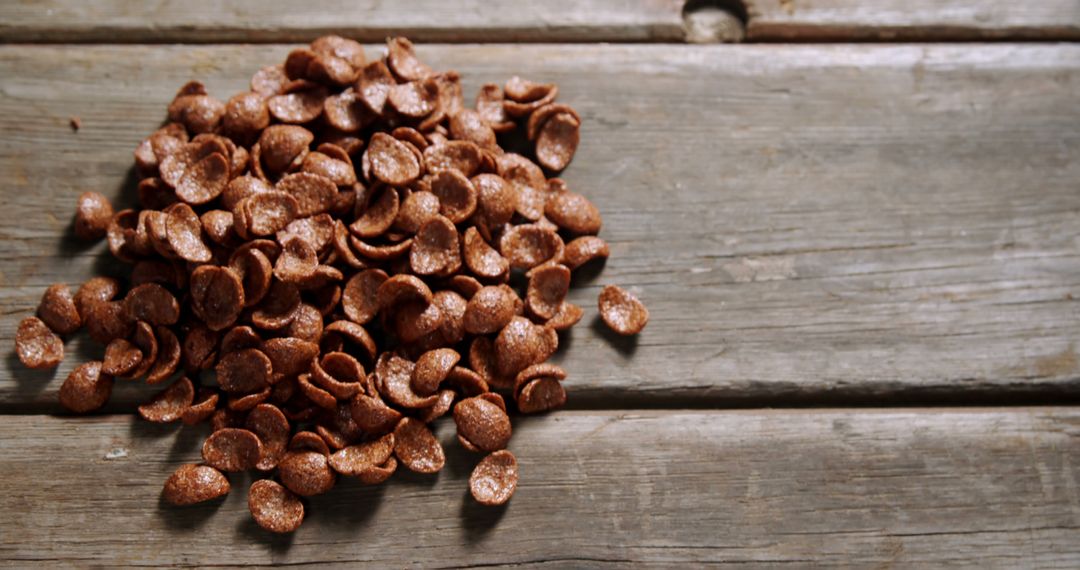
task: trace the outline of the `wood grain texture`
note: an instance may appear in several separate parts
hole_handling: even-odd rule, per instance
[[[983,45],[979,46],[460,46],[423,45],[419,52],[436,67],[461,70],[470,98],[480,84],[517,74],[561,84],[561,98],[584,115],[583,142],[564,178],[599,205],[613,254],[600,275],[583,275],[570,297],[587,311],[556,357],[568,368],[571,405],[597,408],[680,405],[977,401],[1073,397],[1080,386],[1080,303],[1080,137],[1080,45]],[[285,56],[289,46],[0,47],[0,173],[4,202],[1,219],[0,343],[9,351],[18,320],[31,313],[47,284],[78,283],[99,272],[114,272],[102,244],[84,249],[67,231],[77,193],[97,189],[125,204],[133,202],[128,176],[132,149],[161,119],[175,89],[190,78],[202,78],[219,97],[244,88],[251,71]],[[73,365],[102,353],[88,342],[70,345],[72,354],[55,374],[25,371],[10,351],[0,371],[0,406],[9,411],[56,410],[55,391]],[[637,290],[652,311],[652,322],[637,339],[613,338],[596,319],[595,296],[606,282]],[[117,410],[146,397],[147,390],[126,383],[117,389]],[[69,115],[81,116],[83,128],[74,134],[67,123]]]
[[[283,0],[243,0],[227,2],[144,2],[137,0],[51,0],[31,2],[6,2],[0,5],[0,42],[190,42],[194,43],[307,41],[325,33],[336,33],[364,41],[379,42],[392,35],[405,35],[416,41],[465,42],[616,42],[683,41],[682,0],[561,0],[538,2],[523,0],[492,2],[481,0],[423,0],[401,3],[378,0],[321,0],[302,2]]]
[[[855,41],[864,40],[897,41],[986,40],[999,39],[1022,40],[1080,40],[1080,0],[1043,0],[1032,2],[1002,0],[748,0],[747,40],[752,41]]]
[[[326,33],[337,33],[367,41],[380,41],[388,35],[403,34],[420,41],[461,42],[683,42],[688,36],[682,0],[581,0],[485,2],[478,0],[423,0],[403,6],[376,0],[321,0],[299,3],[286,0],[243,0],[225,3],[148,3],[135,0],[49,0],[30,2],[6,2],[0,5],[0,42],[76,42],[135,43],[188,42],[193,43],[302,41]],[[976,40],[1080,40],[1080,0],[1041,0],[1037,2],[1002,0],[744,0],[748,41],[852,41],[875,40],[933,41]],[[715,40],[738,41],[744,35],[737,25]]]
[[[227,498],[209,506],[177,508],[158,503],[162,481],[181,463],[198,460],[203,433],[190,427],[179,433],[119,416],[90,418],[7,417],[0,427],[0,509],[0,564],[63,563],[81,566],[237,566],[278,564],[330,566],[366,562],[381,566],[450,567],[492,565],[623,567],[632,562],[667,568],[681,563],[877,567],[1075,568],[1080,562],[1080,463],[1080,411],[1052,409],[1011,410],[724,412],[567,412],[517,422],[511,448],[520,462],[521,480],[516,494],[505,509],[480,508],[466,493],[468,475],[478,458],[453,443],[453,423],[443,423],[439,431],[450,460],[438,477],[397,473],[387,485],[366,488],[348,479],[327,494],[308,500],[308,519],[292,538],[270,537],[251,522],[245,502],[249,476],[232,475],[233,490]]]

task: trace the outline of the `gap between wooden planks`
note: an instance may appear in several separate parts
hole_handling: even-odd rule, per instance
[[[386,36],[402,34],[421,41],[460,42],[645,42],[738,41],[745,36],[748,41],[847,41],[1080,40],[1080,1],[1076,0],[871,0],[734,0],[691,2],[696,6],[723,6],[737,17],[723,17],[710,10],[685,10],[683,0],[573,0],[489,2],[480,0],[418,0],[405,5],[374,0],[317,0],[300,3],[287,0],[242,0],[223,3],[147,3],[136,0],[50,0],[34,2],[6,2],[0,5],[0,41],[13,42],[200,43],[305,41],[326,33],[337,33],[365,41],[382,41]],[[703,35],[697,32],[703,28],[711,30]]]
[[[599,205],[613,254],[602,273],[579,280],[570,300],[587,308],[586,319],[561,343],[571,401],[583,407],[850,404],[1063,401],[1080,387],[1077,347],[1080,286],[1079,193],[1080,45],[676,46],[657,45],[421,46],[420,55],[437,67],[461,70],[470,99],[483,81],[502,81],[514,74],[561,84],[561,98],[584,115],[583,144],[564,178]],[[130,205],[132,148],[159,123],[177,86],[200,78],[221,98],[244,88],[253,70],[283,58],[291,46],[1,46],[0,54],[0,173],[5,206],[0,213],[2,271],[0,344],[10,349],[18,320],[31,313],[45,287],[54,282],[79,283],[101,271],[115,272],[102,246],[77,246],[67,230],[77,194],[94,189]],[[43,373],[24,370],[10,351],[0,370],[0,411],[26,413],[58,410],[54,394],[71,367],[102,354],[91,342],[76,341],[60,370]],[[605,283],[619,283],[641,293],[654,318],[638,339],[614,339],[595,319],[595,295]],[[114,410],[129,410],[149,392],[127,384],[118,389]],[[67,124],[71,114],[83,118],[77,134]]]
[[[1074,568],[1080,564],[1080,411],[1065,408],[1015,409],[1010,410],[669,412],[559,412],[543,417],[517,418],[511,448],[520,461],[521,485],[506,508],[479,507],[467,495],[467,477],[479,456],[463,451],[454,440],[452,422],[442,419],[439,433],[448,453],[448,465],[437,477],[398,472],[385,486],[369,487],[344,479],[330,493],[308,500],[307,520],[293,537],[270,537],[251,522],[245,502],[250,475],[231,475],[233,490],[224,501],[181,509],[158,503],[162,482],[180,463],[198,460],[203,430],[150,425],[125,416],[90,418],[6,417],[0,425],[0,511],[0,564],[61,563],[83,566],[257,566],[275,564],[414,566],[427,568],[498,565],[659,566],[714,563],[760,565],[931,566]]]

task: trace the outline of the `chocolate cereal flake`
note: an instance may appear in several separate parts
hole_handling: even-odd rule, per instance
[[[472,496],[482,505],[495,506],[505,504],[513,494],[516,489],[518,480],[518,466],[515,456],[507,450],[501,450],[490,454],[479,462],[470,476],[469,486]]]
[[[99,409],[109,400],[113,385],[113,379],[111,375],[102,372],[102,361],[92,361],[80,365],[72,371],[62,385],[59,391],[59,400],[62,405],[69,410],[78,413],[85,413]]]
[[[606,325],[618,334],[625,335],[634,335],[639,333],[647,324],[649,317],[649,311],[635,295],[615,285],[608,285],[601,291],[598,302],[600,314]]]
[[[278,483],[268,479],[254,481],[249,490],[248,499],[248,507],[257,524],[266,530],[277,533],[289,533],[294,531],[302,524],[304,517],[304,506],[298,497]]]
[[[445,463],[445,457],[442,447],[424,422],[410,418],[403,418],[398,424],[394,431],[394,453],[401,464],[413,471],[421,473],[435,473],[441,470]]]
[[[231,488],[227,479],[219,470],[207,465],[186,464],[179,467],[168,479],[165,483],[162,493],[164,500],[173,505],[184,506],[214,500],[227,494]]]
[[[220,470],[227,472],[244,471],[255,467],[258,463],[262,454],[260,441],[254,433],[246,429],[232,428],[225,428],[216,431],[207,438],[202,449],[202,455],[207,464]]]
[[[27,317],[20,322],[16,335],[16,351],[23,366],[34,369],[54,368],[61,362],[64,356],[64,349],[63,342],[60,337],[50,330],[42,320],[36,317]]]

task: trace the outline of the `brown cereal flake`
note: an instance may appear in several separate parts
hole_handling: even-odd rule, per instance
[[[327,122],[336,129],[344,133],[355,133],[374,121],[376,116],[363,101],[359,93],[350,88],[339,94],[329,96],[324,100],[323,115]]]
[[[304,339],[288,337],[270,339],[262,343],[261,350],[269,359],[273,373],[272,384],[282,378],[296,375],[307,371],[313,359],[317,357],[319,352],[318,344]]]
[[[511,437],[511,427],[509,419],[505,411],[495,404],[478,396],[464,399],[455,405],[453,414],[458,433],[460,437],[482,451],[495,451],[504,448]]]
[[[497,279],[506,274],[510,266],[508,261],[496,250],[487,243],[475,226],[470,228],[465,232],[463,250],[465,263],[469,270],[477,276],[486,279]]]
[[[455,391],[451,389],[445,389],[438,392],[438,400],[430,407],[420,410],[416,417],[416,419],[424,423],[429,424],[435,420],[445,415],[451,409],[453,402],[457,395]]]
[[[574,234],[597,234],[601,227],[601,219],[599,211],[589,200],[580,194],[573,192],[568,191],[555,194],[548,200],[545,212],[547,218],[563,229]]]
[[[231,212],[223,210],[211,210],[204,213],[200,216],[200,220],[204,233],[215,243],[221,245],[226,245],[233,241],[236,237],[234,229],[234,217]]]
[[[488,286],[480,289],[467,303],[463,323],[465,331],[471,334],[485,334],[494,333],[506,326],[515,315],[515,307],[516,295],[511,289],[500,286]]]
[[[499,242],[499,251],[509,262],[511,267],[517,269],[530,269],[550,260],[557,260],[561,258],[565,246],[562,240],[554,230],[534,224],[523,224],[510,227],[504,232]]]
[[[202,448],[202,457],[208,465],[225,472],[243,471],[254,468],[258,464],[261,454],[261,443],[256,434],[246,429],[236,428],[225,428],[213,432],[206,440]]]
[[[181,466],[167,479],[162,492],[163,499],[172,505],[185,506],[213,500],[226,495],[230,489],[229,481],[221,472],[207,465],[187,464]]]
[[[220,397],[217,392],[209,389],[201,388],[195,398],[192,405],[188,406],[181,414],[181,421],[186,425],[194,425],[210,419],[215,413],[217,404]],[[224,413],[227,410],[220,410]]]
[[[312,383],[310,379],[310,374],[302,374],[297,377],[297,384],[301,391],[307,399],[316,405],[326,409],[335,409],[338,403],[333,394]]]
[[[278,483],[268,479],[257,480],[251,485],[248,496],[248,507],[257,524],[266,530],[277,533],[288,533],[293,532],[302,524],[304,517],[304,507],[299,498],[290,491]]]
[[[368,331],[362,326],[350,320],[338,320],[325,327],[323,333],[323,340],[327,339],[333,336],[338,336],[349,341],[363,349],[363,353],[367,358],[369,362],[374,362],[377,355],[377,347],[374,339]],[[334,351],[323,348],[325,352],[334,352]]]
[[[272,279],[273,268],[269,259],[263,252],[255,248],[249,248],[243,251],[239,250],[232,256],[228,267],[236,274],[240,276],[242,286],[244,307],[254,306],[260,302],[270,290]]]
[[[440,199],[430,191],[416,191],[410,193],[402,203],[394,220],[393,227],[408,233],[415,234],[421,226],[439,215],[440,209]]]
[[[445,275],[454,273],[461,265],[461,258],[459,236],[456,228],[452,222],[443,216],[437,216],[420,226],[418,230],[410,252],[410,266],[415,273],[421,275]]]
[[[387,40],[388,49],[387,62],[389,68],[399,78],[404,81],[412,81],[424,78],[434,74],[433,70],[416,57],[412,42],[403,37],[395,37]]]
[[[282,252],[275,261],[274,270],[274,276],[283,282],[299,283],[311,277],[315,272],[319,264],[316,252],[306,240],[296,236],[290,236],[282,245]]]
[[[138,407],[138,413],[145,420],[158,423],[167,423],[179,420],[184,411],[192,404],[195,394],[194,386],[188,378],[182,377],[154,396],[149,402]]]
[[[330,450],[325,440],[315,432],[307,431],[301,431],[294,434],[288,444],[288,451],[296,452],[303,451],[316,451],[326,456],[330,456]]]
[[[512,131],[517,125],[507,117],[503,104],[504,98],[502,89],[499,85],[489,83],[481,86],[476,99],[476,109],[483,120],[497,133],[504,133]]]
[[[371,62],[360,69],[355,88],[362,103],[376,116],[381,116],[391,88],[397,84],[396,80],[383,60],[379,59]]]
[[[392,430],[401,418],[403,414],[386,405],[381,399],[363,394],[358,394],[349,403],[352,414],[357,423],[365,432],[373,434],[381,434]]]
[[[348,476],[360,476],[370,468],[381,466],[390,458],[394,448],[395,440],[394,435],[390,433],[371,441],[345,447],[332,454],[329,459],[330,466],[338,473]]]
[[[570,162],[577,149],[580,139],[580,120],[568,113],[557,113],[547,120],[543,125],[537,137],[535,150],[538,163],[552,171],[562,171]]]
[[[556,331],[563,331],[569,329],[580,321],[584,314],[583,309],[579,306],[563,301],[555,315],[544,323],[544,325]]]
[[[125,308],[125,304],[118,301],[106,301],[91,304],[84,317],[88,334],[96,341],[102,344],[107,344],[114,339],[126,337],[132,330],[134,323]],[[59,337],[56,337],[59,344]],[[62,354],[58,357],[62,359]]]
[[[82,316],[89,315],[89,310],[91,305],[112,300],[120,293],[120,284],[118,280],[110,277],[99,277],[92,278],[81,285],[74,296],[73,300],[78,312]]]
[[[374,178],[392,186],[404,186],[416,179],[420,174],[420,163],[408,145],[384,133],[375,133],[370,140],[363,159],[370,162],[371,173]]]
[[[388,279],[387,275],[384,271],[376,269],[368,269],[355,274],[346,284],[342,294],[342,309],[350,320],[360,325],[370,322],[378,312],[382,304],[379,300],[379,292]]]
[[[559,311],[569,290],[571,275],[570,271],[567,267],[560,264],[545,264],[534,269],[529,277],[528,287],[525,302],[526,309],[535,316],[545,320],[553,318]]]
[[[96,241],[105,237],[110,222],[114,214],[113,207],[107,198],[98,192],[84,192],[79,196],[74,223],[74,234],[80,239],[86,241]]]
[[[452,169],[445,169],[437,172],[432,175],[430,180],[431,192],[438,200],[440,213],[455,224],[463,223],[476,211],[478,198],[476,189],[468,178],[458,170]]]
[[[75,368],[67,377],[59,390],[59,400],[62,406],[75,413],[87,413],[101,408],[109,400],[114,382],[112,376],[102,372],[102,361],[90,361]]]
[[[430,304],[433,299],[433,294],[425,282],[415,276],[404,274],[399,274],[384,280],[377,288],[376,294],[377,304],[380,309],[389,309],[401,303],[409,301],[417,301],[425,305]]]
[[[272,125],[264,129],[256,146],[260,149],[258,165],[265,168],[272,173],[281,173],[301,165],[309,150],[309,145],[314,139],[314,135],[303,127],[295,125]],[[254,158],[255,152],[253,147],[252,153]]]
[[[445,464],[445,456],[441,445],[424,422],[411,418],[403,418],[398,424],[394,431],[394,454],[402,465],[415,472],[429,474],[439,472]]]
[[[135,378],[144,377],[155,364],[158,357],[158,342],[153,328],[146,322],[140,321],[135,324],[135,329],[132,335],[132,343],[138,348],[141,353],[141,360],[138,366],[130,372],[130,377]]]
[[[320,85],[302,80],[295,80],[284,86],[285,93],[270,97],[267,102],[268,111],[275,119],[288,124],[304,124],[312,121],[319,117],[322,113],[324,102],[328,95],[327,89]]]
[[[583,236],[573,240],[566,244],[561,262],[572,270],[577,268],[595,259],[606,259],[610,254],[610,249],[606,242],[600,238],[595,236]]]
[[[315,306],[305,303],[301,303],[297,308],[291,321],[285,328],[283,333],[288,336],[310,342],[314,344],[321,339],[323,328],[323,315]]]
[[[389,89],[387,101],[393,109],[403,116],[413,118],[422,118],[432,113],[436,109],[438,101],[438,85],[434,79],[428,78],[423,80],[411,81],[395,85]]]
[[[226,404],[229,410],[237,412],[245,412],[249,411],[269,398],[272,392],[272,388],[266,385],[262,390],[252,393],[240,395],[230,395]]]
[[[336,481],[336,476],[330,467],[328,458],[325,454],[315,451],[300,451],[298,452],[288,452],[280,462],[278,466],[278,470],[282,483],[286,488],[300,496],[313,496],[327,492],[333,487]]]
[[[143,353],[137,346],[125,339],[119,338],[110,342],[106,348],[103,361],[103,370],[109,375],[122,377],[129,376],[141,364],[143,357]]]
[[[481,148],[474,143],[469,141],[452,140],[439,144],[433,144],[424,149],[423,154],[424,164],[427,170],[432,173],[448,169],[456,169],[466,176],[471,177],[479,170],[482,161]]]
[[[54,332],[58,334],[69,334],[78,330],[83,324],[73,296],[68,286],[63,284],[55,284],[47,288],[41,299],[37,311],[37,316]]]
[[[261,302],[251,315],[252,324],[259,328],[270,330],[279,330],[291,323],[301,302],[300,292],[295,284],[285,282],[274,279],[269,290]]]
[[[528,414],[552,410],[561,407],[565,404],[567,397],[564,387],[558,380],[548,377],[533,379],[523,387],[517,398],[518,408],[520,412]]]
[[[458,352],[450,348],[441,348],[425,352],[418,358],[412,376],[412,387],[415,393],[422,396],[427,396],[436,392],[441,383],[461,358]]]
[[[364,391],[363,383],[366,377],[362,365],[351,355],[341,352],[330,352],[323,355],[321,359],[314,360],[311,365],[311,381],[315,384],[328,391],[336,398],[340,400],[347,400]]]
[[[278,93],[265,94],[254,92],[237,93],[227,101],[222,125],[223,131],[235,140],[249,144],[254,141],[259,133],[270,124],[270,116],[267,104],[267,98],[274,96]]]
[[[284,414],[274,405],[262,403],[254,407],[248,415],[245,421],[245,428],[257,436],[261,445],[261,454],[258,462],[255,467],[260,470],[270,470],[276,467],[284,456],[290,437],[290,426]]]
[[[474,469],[469,480],[469,487],[472,495],[479,503],[489,506],[495,506],[505,504],[511,497],[516,489],[518,478],[518,466],[515,456],[507,450],[501,450],[490,454],[480,461]]]
[[[196,205],[206,204],[224,192],[229,181],[230,171],[230,164],[226,156],[220,153],[213,153],[200,159],[195,163],[186,168],[182,177],[175,187],[176,196],[181,200],[189,204]]]
[[[245,302],[244,289],[240,276],[230,268],[210,265],[198,267],[190,276],[190,299],[194,313],[207,324],[210,329],[216,331],[224,330],[235,323]]]
[[[400,208],[398,191],[389,186],[380,186],[373,191],[362,213],[349,227],[350,232],[361,238],[370,238],[380,236],[388,230],[397,218]]]
[[[414,363],[398,356],[384,353],[377,362],[375,367],[376,381],[380,394],[399,407],[413,409],[429,407],[437,401],[437,395],[421,396],[413,391],[411,381],[415,367]]]
[[[329,180],[338,187],[351,186],[357,182],[356,173],[348,155],[341,151],[341,158],[333,157],[319,151],[308,153],[302,165],[302,171],[321,176]],[[319,145],[323,148],[328,145]]]
[[[557,350],[558,339],[553,330],[537,325],[522,317],[514,317],[499,333],[494,342],[495,358],[500,376],[512,377],[520,371],[533,364],[542,362]]]
[[[179,203],[169,207],[165,213],[166,238],[170,249],[180,258],[195,263],[205,263],[210,261],[213,254],[202,240],[202,224],[197,214],[187,204]]]
[[[233,352],[223,355],[216,367],[218,382],[222,390],[232,393],[249,393],[258,391],[270,384],[272,369],[271,361],[267,355],[258,349],[251,348]]]
[[[635,295],[615,285],[607,285],[601,292],[598,299],[598,304],[601,317],[609,328],[619,334],[628,336],[638,334],[647,324],[649,317],[649,311],[645,306]]]

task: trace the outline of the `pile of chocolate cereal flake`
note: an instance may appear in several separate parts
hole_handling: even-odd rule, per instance
[[[436,473],[445,465],[444,452],[428,425],[451,410],[461,446],[484,455],[470,477],[470,493],[482,504],[506,503],[518,484],[517,460],[506,448],[512,430],[507,408],[534,414],[563,406],[565,370],[545,362],[558,348],[559,334],[582,319],[583,309],[566,301],[573,269],[609,255],[597,207],[558,178],[545,177],[567,167],[579,143],[580,115],[556,99],[558,87],[513,77],[503,86],[483,85],[473,110],[465,107],[457,72],[437,73],[418,59],[408,39],[389,39],[386,56],[369,62],[359,42],[328,35],[290,53],[283,65],[262,68],[251,79],[251,89],[222,103],[197,82],[184,84],[168,108],[168,121],[135,149],[140,208],[115,212],[105,196],[89,192],[79,198],[74,231],[84,240],[107,238],[111,254],[132,266],[128,287],[110,277],[94,277],[72,294],[65,284],[48,287],[35,316],[24,319],[17,330],[16,352],[28,368],[55,368],[64,356],[63,338],[82,329],[105,347],[103,359],[78,365],[58,391],[62,406],[83,414],[104,406],[116,378],[168,385],[137,412],[151,422],[210,423],[213,431],[202,447],[203,464],[182,465],[164,484],[163,497],[177,506],[213,500],[230,492],[225,473],[256,469],[268,475],[251,485],[247,503],[256,522],[272,532],[292,532],[304,519],[303,497],[328,492],[341,474],[373,485],[387,480],[400,465],[419,473]],[[634,295],[608,285],[597,303],[602,319],[618,334],[633,335],[645,326],[649,313]],[[496,135],[515,133],[530,140],[536,161],[501,149]],[[523,296],[510,285],[512,276],[527,284]]]

